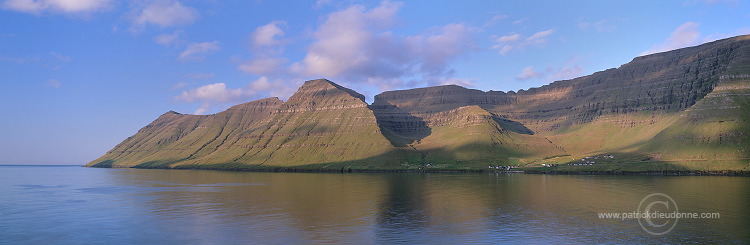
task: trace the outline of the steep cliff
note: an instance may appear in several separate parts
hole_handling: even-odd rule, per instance
[[[639,57],[624,65],[589,75],[517,92],[480,91],[452,85],[383,92],[375,97],[373,104],[367,106],[361,94],[324,79],[307,81],[286,103],[274,98],[245,103],[213,115],[199,116],[168,112],[87,166],[101,167],[141,167],[232,168],[391,169],[426,167],[446,169],[485,168],[489,165],[518,165],[575,162],[582,158],[603,155],[611,156],[607,162],[643,163],[643,169],[700,170],[748,170],[750,134],[750,36],[739,36],[693,47]]]

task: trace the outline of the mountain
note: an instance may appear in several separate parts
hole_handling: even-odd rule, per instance
[[[537,88],[515,92],[483,91],[452,85],[382,92],[369,106],[361,94],[324,79],[308,81],[286,102],[273,98],[248,102],[213,115],[184,115],[169,111],[87,166],[100,167],[183,168],[303,170],[390,170],[423,168],[440,169],[485,169],[489,166],[534,166],[569,163],[553,169],[581,169],[595,171],[646,171],[657,170],[680,171],[750,171],[750,36],[739,36],[688,48],[638,57],[620,67],[569,80],[559,81]]]

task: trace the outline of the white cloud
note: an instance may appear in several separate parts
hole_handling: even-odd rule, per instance
[[[513,48],[513,46],[509,45],[503,45],[499,52],[499,54],[504,55],[511,51]]]
[[[703,42],[703,40],[701,40],[700,33],[698,30],[700,24],[695,22],[686,22],[673,31],[670,36],[663,43],[653,46],[648,50],[640,54],[645,55],[667,51],[685,47],[697,45]]]
[[[283,58],[279,57],[261,57],[245,62],[241,63],[238,67],[239,70],[249,73],[259,75],[268,75],[275,74],[281,71],[284,64],[286,64],[287,60]]]
[[[551,66],[547,67],[544,71],[539,71],[535,70],[532,66],[528,66],[523,69],[516,77],[517,80],[521,80],[523,81],[527,80],[534,79],[542,80],[546,82],[550,82],[570,79],[582,76],[585,71],[583,67],[578,64],[578,58],[575,57],[565,62],[565,65],[561,67],[557,66]]]
[[[590,30],[592,29],[598,32],[610,32],[616,29],[616,25],[612,24],[612,22],[613,21],[604,19],[605,20],[594,21],[596,22],[590,22],[582,20],[579,20],[578,24],[578,28],[584,30]]]
[[[257,91],[264,91],[272,89],[273,85],[267,78],[268,77],[260,77],[260,78],[255,81],[254,81],[249,84],[249,88],[250,88]]]
[[[6,62],[19,64],[36,63],[42,61],[42,59],[37,56],[31,57],[20,57],[4,56],[0,56],[0,62]]]
[[[200,60],[204,57],[202,55],[220,50],[219,41],[211,41],[213,42],[192,43],[188,44],[187,48],[179,55],[179,59],[183,61],[192,60]]]
[[[222,104],[241,101],[247,98],[253,94],[252,92],[242,88],[234,89],[228,89],[225,83],[216,83],[207,85],[188,91],[183,91],[179,96],[175,97],[175,101],[188,102],[200,101],[201,105],[195,112],[195,114],[204,114],[213,107],[216,103]]]
[[[238,65],[238,69],[245,72],[257,75],[274,75],[278,74],[284,70],[283,66],[287,63],[287,60],[280,55],[286,42],[280,39],[285,34],[280,26],[284,26],[287,23],[283,21],[273,21],[265,25],[256,28],[251,34],[252,45],[255,52],[253,53],[254,57],[252,60],[242,62]]]
[[[534,70],[535,69],[531,66],[526,66],[516,78],[520,80],[527,80],[533,78],[541,77],[545,75]]]
[[[739,0],[688,0],[684,2],[683,5],[687,6],[694,5],[700,3],[711,5],[719,3],[726,3],[732,5],[736,5],[741,1]]]
[[[286,33],[279,27],[285,25],[285,21],[272,21],[271,23],[258,27],[251,35],[254,47],[263,47],[276,46],[281,44],[281,40],[278,39]]]
[[[469,80],[457,78],[448,78],[439,82],[440,85],[457,85],[465,87],[473,87],[476,85],[475,82]]]
[[[549,30],[542,31],[535,33],[526,39],[527,42],[535,44],[539,44],[544,43],[546,42],[546,38],[551,35],[554,31],[553,29],[549,29]]]
[[[214,77],[215,73],[211,72],[213,73],[190,73],[187,75],[189,78],[198,79],[210,79]]]
[[[550,69],[551,74],[548,74],[546,80],[551,82],[552,81],[565,80],[574,78],[582,76],[585,72],[582,66],[578,65],[570,65],[561,68],[558,70],[554,68]]]
[[[497,37],[497,42],[505,43],[506,42],[514,42],[519,40],[520,38],[521,40],[521,35],[519,34],[511,34],[509,35],[502,36],[498,38]]]
[[[496,13],[494,15],[490,17],[488,21],[487,21],[483,24],[483,28],[487,28],[488,27],[493,26],[499,22],[506,19],[510,17],[509,15]]]
[[[383,2],[380,6],[368,11],[362,6],[358,5],[330,14],[325,21],[314,34],[317,40],[311,45],[307,54],[298,67],[301,72],[309,75],[338,76],[346,72],[362,68],[372,62],[378,62],[373,60],[370,53],[376,44],[391,44],[388,39],[392,36],[388,34],[378,35],[374,32],[382,29],[372,25],[378,24],[384,25],[393,21],[395,14],[402,5],[399,3]]]
[[[319,8],[325,5],[327,5],[333,2],[331,1],[333,0],[317,0],[314,7],[317,8]]]
[[[49,56],[50,54],[54,59],[55,61],[60,62],[64,62],[62,63],[69,62],[73,59],[71,57],[63,55],[59,53],[55,52],[49,52]]]
[[[81,13],[88,13],[107,10],[111,7],[113,0],[8,0],[2,3],[2,8],[31,14],[40,14],[46,11],[74,14]]]
[[[453,76],[454,72],[448,68],[449,62],[472,49],[473,41],[471,36],[474,32],[472,27],[462,24],[453,24],[432,28],[422,35],[408,36],[400,36],[384,30],[396,22],[396,15],[402,4],[384,1],[371,10],[358,5],[330,14],[314,33],[315,42],[309,46],[307,54],[301,61],[293,63],[290,68],[292,72],[306,76],[319,76],[348,81],[354,83],[365,83],[384,88],[399,87],[417,80],[430,84],[438,84]]]
[[[189,102],[200,101],[208,101],[219,102],[223,103],[235,101],[244,97],[251,93],[241,88],[235,89],[227,89],[226,84],[224,83],[215,83],[207,85],[188,91],[183,91],[180,96],[175,98],[179,101]]]
[[[659,44],[653,46],[640,54],[641,56],[656,53],[668,51],[686,47],[694,46],[713,41],[734,36],[750,34],[750,28],[746,27],[740,28],[732,33],[715,33],[703,36],[698,29],[701,23],[691,22],[686,22],[675,29],[665,41]]]
[[[175,84],[169,89],[172,90],[179,90],[187,86],[188,84],[184,82],[179,82]]]
[[[524,36],[520,34],[510,34],[502,36],[496,39],[496,44],[492,46],[492,49],[497,49],[499,54],[504,55],[515,49],[521,49],[533,45],[541,45],[547,42],[547,38],[554,33],[554,29],[547,29],[549,30],[540,31],[535,33],[528,37],[524,38]]]
[[[529,18],[528,17],[524,17],[526,18],[519,19],[515,21],[512,22],[512,24],[519,25],[525,23],[527,21],[528,21]]]
[[[173,32],[161,34],[153,38],[155,42],[164,46],[175,46],[179,44],[180,43],[182,38],[185,34],[185,32],[181,30],[177,30]]]
[[[50,67],[54,70],[58,70],[62,68],[64,63],[68,63],[68,62],[72,61],[72,57],[66,56],[56,52],[51,52],[47,53],[53,58],[48,59],[47,63],[46,65]]]
[[[248,83],[245,87],[235,88],[228,88],[225,83],[215,83],[206,85],[187,91],[182,91],[182,93],[173,99],[178,102],[199,102],[200,106],[193,114],[205,114],[223,106],[232,105],[252,100],[254,98],[259,96],[287,98],[296,91],[296,86],[301,85],[296,82],[289,82],[282,80],[270,80],[266,77],[261,77],[256,80]]]
[[[732,4],[736,4],[740,2],[739,0],[706,0],[704,1],[708,4],[713,4],[725,2],[726,3]]]
[[[58,80],[54,79],[50,79],[46,84],[47,87],[54,88],[60,88],[62,87],[62,83]]]
[[[194,8],[182,5],[178,0],[151,0],[144,6],[140,8],[136,8],[136,13],[132,20],[133,24],[130,31],[139,32],[148,25],[155,25],[161,27],[170,27],[191,24],[197,19],[199,15],[198,11]]]
[[[420,37],[423,41],[415,43],[412,41],[421,39],[419,36],[410,38],[412,42],[412,49],[417,50],[422,57],[421,64],[421,71],[431,76],[440,75],[446,72],[448,68],[448,62],[458,56],[467,52],[471,48],[471,40],[470,36],[473,31],[470,27],[462,24],[449,24],[438,29],[437,33]]]
[[[510,17],[509,15],[503,14],[499,14],[492,16],[493,17],[489,20],[492,21],[497,21],[506,19]]]

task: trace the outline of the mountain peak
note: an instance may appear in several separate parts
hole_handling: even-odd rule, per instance
[[[307,93],[312,93],[317,96],[336,95],[336,91],[343,92],[351,96],[359,99],[364,103],[365,96],[355,91],[348,88],[344,87],[329,80],[325,79],[313,79],[305,82],[292,97],[300,93],[309,94]]]
[[[308,80],[297,90],[281,108],[283,110],[287,110],[291,109],[295,110],[305,108],[302,110],[308,110],[318,108],[325,108],[333,106],[354,106],[359,107],[366,106],[365,100],[365,96],[345,87],[341,86],[326,79]]]

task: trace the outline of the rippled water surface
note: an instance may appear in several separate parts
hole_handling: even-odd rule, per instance
[[[732,243],[750,243],[750,178],[718,176],[586,176],[477,173],[455,174],[433,173],[263,173],[193,170],[98,169],[73,166],[0,166],[0,244],[251,244],[346,243],[366,244],[419,243],[457,244],[468,243],[680,243],[689,242]],[[680,212],[719,213],[721,218],[705,219],[679,219],[671,231],[663,235],[652,235],[643,230],[637,219],[600,219],[597,212],[635,212],[643,198],[652,193],[663,193],[673,198]]]

